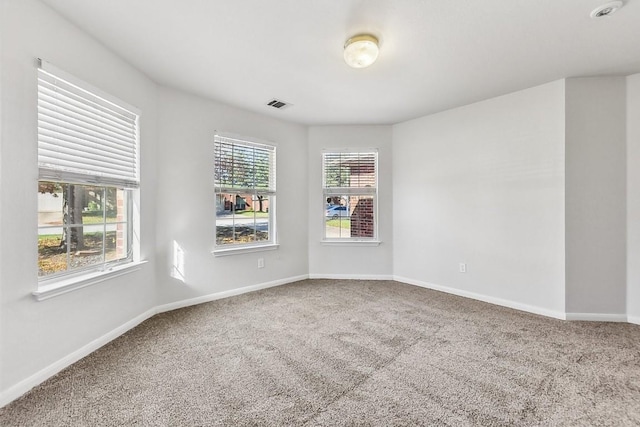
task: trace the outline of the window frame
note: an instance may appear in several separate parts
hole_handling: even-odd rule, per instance
[[[32,293],[39,300],[60,294],[104,280],[109,277],[122,274],[128,270],[135,271],[142,262],[139,258],[140,246],[138,229],[139,217],[139,208],[136,202],[139,196],[140,135],[140,113],[138,109],[45,61],[38,59],[38,83],[37,87],[38,101],[38,183],[51,182],[66,185],[80,185],[101,188],[105,196],[108,188],[115,188],[124,191],[126,220],[108,222],[106,206],[103,202],[103,221],[95,225],[102,226],[102,261],[83,267],[65,270],[42,276],[38,273],[37,290]],[[110,261],[106,259],[106,234],[110,224],[120,224],[125,224],[126,257]],[[127,137],[117,145],[124,151],[116,154],[110,146],[106,132],[100,124],[102,120],[110,120],[112,113],[121,116]],[[81,118],[77,121],[76,114],[84,117],[92,115],[98,119],[90,134],[78,131],[86,122]],[[101,159],[101,153],[107,153],[106,157],[117,158],[125,170],[115,169],[113,161]],[[89,224],[68,224],[64,223],[58,227],[64,230],[75,226],[81,227]],[[93,169],[91,155],[102,165]],[[40,230],[53,227],[37,225],[39,236]],[[66,105],[77,111],[64,112]],[[58,132],[58,137],[52,136],[51,132]],[[66,158],[62,153],[66,151],[70,153]],[[74,149],[67,148],[70,143],[74,145]],[[68,261],[70,248],[67,247]],[[58,90],[62,98],[57,97]],[[67,104],[71,100],[74,104]]]
[[[58,282],[70,279],[78,278],[82,278],[87,275],[95,273],[107,272],[124,265],[129,264],[134,262],[134,254],[133,223],[133,190],[119,187],[111,186],[98,185],[80,182],[68,182],[56,181],[57,184],[66,185],[77,185],[90,186],[102,188],[105,193],[107,188],[113,188],[124,192],[126,200],[126,221],[107,222],[107,217],[106,206],[103,206],[103,222],[92,224],[66,224],[50,226],[42,226],[38,225],[38,235],[41,229],[53,229],[57,228],[66,229],[91,226],[102,226],[103,238],[102,253],[103,261],[101,262],[70,270],[66,270],[38,277],[39,288],[54,285]],[[112,225],[116,225],[116,234],[117,232],[117,224],[126,224],[127,242],[127,257],[109,261],[106,260],[106,244],[107,226]],[[67,264],[69,260],[70,242],[67,242]],[[53,182],[55,181],[38,180],[38,183],[43,182]],[[70,239],[68,233],[66,238]]]
[[[376,148],[337,148],[331,149],[327,148],[322,150],[321,155],[321,171],[322,175],[321,182],[323,200],[322,207],[322,235],[321,243],[328,245],[339,245],[343,244],[355,246],[380,245],[378,226],[378,191],[379,179],[378,175],[379,167],[379,150]],[[373,237],[327,237],[326,214],[326,199],[333,197],[341,197],[343,196],[366,197],[370,196],[372,198],[373,210]],[[370,187],[336,186],[327,186],[327,169],[326,164],[328,155],[373,155],[374,159],[374,179],[375,185]]]
[[[213,176],[215,212],[214,217],[214,247],[212,251],[213,256],[222,256],[277,249],[278,248],[277,227],[277,187],[276,183],[277,169],[277,145],[272,142],[225,132],[214,132],[214,171]],[[259,195],[268,197],[268,240],[255,240],[249,243],[239,242],[220,244],[217,236],[219,216],[221,212],[218,208],[218,197],[233,193],[240,195],[252,195],[252,205]],[[220,173],[220,162],[217,155],[218,151],[217,145],[222,143],[233,146],[237,146],[243,149],[254,149],[267,151],[269,157],[269,176],[267,188],[259,188],[254,180],[253,186],[236,186],[232,184],[225,185],[217,179]],[[257,216],[254,214],[254,228],[255,230]],[[254,162],[251,167],[256,167]],[[236,211],[232,207],[232,212]]]

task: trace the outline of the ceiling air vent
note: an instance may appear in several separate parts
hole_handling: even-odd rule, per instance
[[[625,4],[621,1],[612,1],[601,6],[593,10],[590,15],[593,19],[609,16],[614,13]]]
[[[268,102],[267,101],[267,106],[269,106],[278,109],[283,109],[293,105],[284,101],[280,100],[274,98]]]

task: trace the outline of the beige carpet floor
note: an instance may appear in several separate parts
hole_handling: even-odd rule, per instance
[[[0,411],[0,426],[306,426],[472,426],[640,426],[640,327],[635,325],[559,321],[395,282],[308,280],[161,314],[149,320],[55,376]]]

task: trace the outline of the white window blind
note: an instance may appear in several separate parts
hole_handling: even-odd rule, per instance
[[[215,184],[217,192],[245,192],[265,194],[276,194],[275,150],[274,146],[236,139],[227,136],[215,135],[214,139],[215,145]]]
[[[376,165],[377,167],[377,152],[325,152],[323,155],[323,183],[325,194],[373,194],[376,192],[377,182]]]
[[[88,183],[95,183],[126,188],[137,188],[139,184],[138,171],[138,114],[123,102],[101,93],[100,91],[41,60],[38,72],[38,161],[41,180]]]

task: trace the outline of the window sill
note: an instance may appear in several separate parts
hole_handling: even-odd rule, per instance
[[[38,302],[67,293],[79,289],[99,283],[110,279],[140,270],[142,265],[148,261],[139,261],[117,266],[105,271],[94,272],[71,278],[63,279],[50,284],[39,286],[38,290],[31,292]]]
[[[211,252],[215,257],[224,256],[234,255],[248,253],[265,251],[274,250],[278,249],[279,245],[277,244],[265,244],[267,245],[238,247],[221,249],[217,249]]]
[[[376,240],[349,240],[345,239],[343,240],[322,240],[321,243],[322,245],[331,246],[379,246],[383,242]]]

